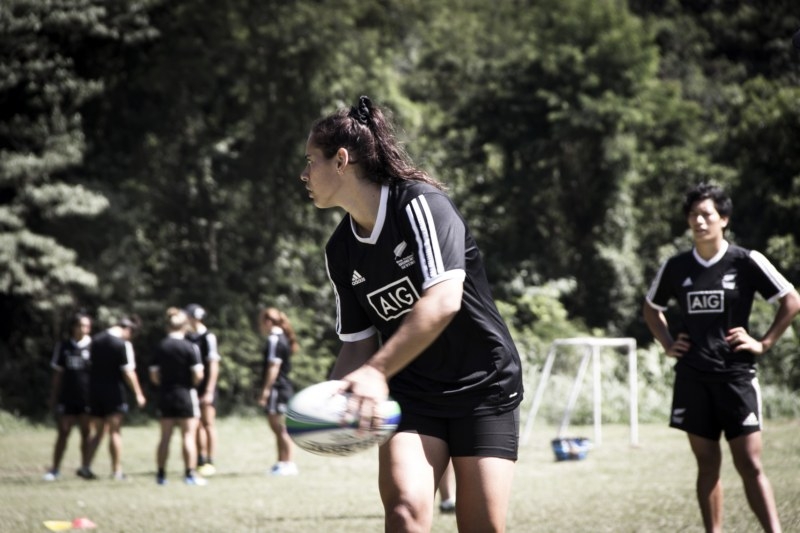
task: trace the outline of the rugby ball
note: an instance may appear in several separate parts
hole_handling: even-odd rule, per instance
[[[286,425],[288,433],[297,446],[309,452],[321,455],[347,456],[385,442],[395,431],[399,423],[401,415],[399,403],[389,398],[378,407],[383,420],[379,427],[368,430],[359,430],[356,418],[346,413],[349,394],[338,392],[345,386],[345,382],[338,380],[331,380],[312,385],[301,390],[289,400],[286,416]]]

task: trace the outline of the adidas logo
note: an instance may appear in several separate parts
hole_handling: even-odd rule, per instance
[[[353,273],[351,282],[353,287],[361,283],[364,283],[366,280],[361,274],[354,270]]]
[[[751,412],[745,419],[742,423],[742,426],[759,426],[760,424],[758,419],[755,414],[756,413]]]
[[[688,287],[693,285],[693,283],[690,277],[688,277],[683,281],[682,286],[684,287]]]

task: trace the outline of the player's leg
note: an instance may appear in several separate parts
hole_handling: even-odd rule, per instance
[[[451,461],[447,467],[439,483],[438,488],[440,500],[440,512],[449,513],[455,512],[456,491],[455,486],[455,472]]]
[[[511,493],[511,488],[515,464],[513,460],[495,457],[474,457],[454,457],[453,461],[457,483],[456,490],[458,503],[456,511],[459,532],[504,532]]]
[[[771,485],[763,469],[761,460],[762,444],[761,432],[759,431],[737,437],[729,441],[730,448],[735,466],[742,479],[748,503],[764,529],[769,532],[781,532],[781,527],[774,495]]]
[[[721,532],[723,515],[723,490],[720,476],[722,457],[721,448],[718,440],[714,440],[688,433],[688,439],[698,467],[696,486],[697,497],[706,532]]]
[[[757,378],[751,378],[738,381],[727,382],[719,386],[719,396],[718,403],[724,407],[724,428],[735,466],[742,480],[748,502],[765,531],[781,531],[781,527],[774,496],[771,485],[763,469],[761,458],[762,449],[761,416],[761,393]]]
[[[53,453],[53,461],[50,473],[58,474],[62,460],[67,447],[69,435],[73,426],[77,421],[77,416],[64,413],[58,417],[57,426],[57,437]]]
[[[290,462],[293,460],[292,455],[292,442],[287,430],[285,420],[285,415],[282,413],[271,413],[267,415],[269,425],[276,438],[276,444],[278,452],[278,461],[283,462]]]
[[[87,469],[90,463],[91,449],[91,419],[88,414],[82,414],[78,416],[78,425],[80,433],[81,467],[86,467]]]
[[[95,477],[91,469],[91,465],[101,444],[107,429],[105,422],[105,417],[98,414],[100,412],[97,406],[94,406],[90,418],[90,437],[87,445],[88,451],[88,458],[86,464],[81,467],[78,471],[78,475],[87,479],[92,479]]]
[[[118,412],[110,415],[106,418],[106,424],[108,428],[109,436],[109,450],[111,458],[111,466],[112,476],[116,479],[122,479],[124,476],[122,471],[121,462],[123,447],[121,429],[123,414]]]
[[[196,445],[198,456],[198,465],[201,466],[205,464],[209,455],[208,448],[208,435],[203,420],[204,407],[201,404],[201,423],[198,425],[196,435]]]
[[[160,430],[160,438],[156,453],[157,469],[158,467],[159,474],[165,472],[167,462],[169,455],[170,442],[176,420],[172,418],[167,418],[163,417],[159,420]]]
[[[385,531],[431,531],[435,493],[435,488],[448,464],[449,454],[447,443],[439,438],[412,432],[398,432],[379,448],[379,488],[385,512]]]
[[[197,456],[196,441],[195,437],[198,429],[199,420],[194,417],[182,418],[178,420],[182,433],[182,452],[184,464],[187,474],[194,473],[197,465]]]
[[[205,437],[205,446],[203,450],[206,460],[209,464],[213,464],[213,459],[216,454],[217,437],[216,420],[216,406],[212,403],[206,403],[201,405],[201,427],[198,434],[203,433]]]
[[[459,532],[500,532],[505,530],[514,470],[518,452],[519,432],[519,410],[515,410],[503,413],[459,418],[450,420],[449,447],[456,478],[456,515]]]

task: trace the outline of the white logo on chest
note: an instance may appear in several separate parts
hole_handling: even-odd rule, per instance
[[[410,311],[414,303],[419,299],[419,295],[408,276],[374,291],[368,294],[367,298],[370,304],[375,311],[383,320],[388,321],[397,318]]]
[[[687,293],[687,309],[689,314],[714,313],[720,313],[724,312],[724,292],[721,290],[712,290],[708,291],[692,291]]]

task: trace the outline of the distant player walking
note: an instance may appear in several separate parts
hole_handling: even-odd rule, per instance
[[[730,221],[732,202],[721,188],[702,183],[687,193],[683,207],[694,241],[693,249],[672,257],[661,266],[647,294],[642,313],[649,328],[668,356],[677,358],[670,425],[686,432],[698,466],[697,495],[706,531],[715,532],[722,530],[723,493],[720,475],[722,453],[719,442],[722,432],[728,441],[735,466],[742,479],[749,504],[766,532],[779,532],[781,528],[772,489],[761,463],[762,437],[761,397],[756,374],[756,363],[782,335],[800,309],[800,295],[761,253],[730,244],[723,236]],[[751,336],[748,323],[755,292],[769,300],[779,302],[775,318],[765,334],[759,338]],[[680,323],[668,324],[665,312],[671,299],[676,299],[680,312]]]

